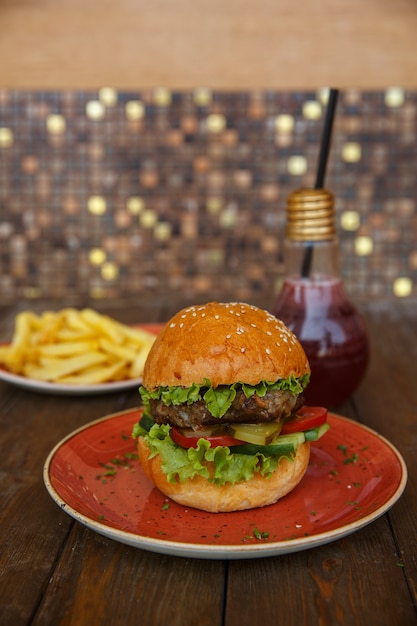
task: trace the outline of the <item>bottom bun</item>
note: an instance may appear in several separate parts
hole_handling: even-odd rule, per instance
[[[294,489],[302,479],[307,469],[310,456],[310,442],[305,442],[299,446],[292,462],[283,457],[278,466],[271,476],[266,478],[257,473],[251,479],[234,484],[216,485],[210,482],[206,478],[199,476],[187,480],[183,483],[178,482],[172,483],[168,481],[161,467],[162,461],[159,455],[149,459],[150,451],[144,437],[138,437],[138,451],[140,462],[146,474],[161,492],[179,504],[210,512],[229,512],[256,508],[271,505]]]

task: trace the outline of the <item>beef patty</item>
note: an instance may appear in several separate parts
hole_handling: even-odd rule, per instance
[[[236,396],[231,406],[221,418],[212,417],[204,401],[200,400],[189,405],[185,404],[167,406],[160,400],[150,400],[151,415],[158,424],[169,424],[182,428],[192,428],[196,430],[204,426],[229,423],[263,423],[283,420],[298,410],[303,404],[303,396],[294,394],[286,390],[271,390],[262,397],[255,394],[247,398],[243,391],[237,391]]]

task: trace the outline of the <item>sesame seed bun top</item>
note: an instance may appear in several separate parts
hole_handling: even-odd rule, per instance
[[[151,349],[144,367],[143,384],[149,391],[159,386],[175,386],[190,387],[193,383],[203,384],[204,379],[209,379],[214,387],[221,385],[228,385],[238,382],[255,385],[264,380],[271,382],[292,376],[298,377],[311,372],[308,360],[302,347],[295,335],[282,322],[268,312],[252,305],[241,303],[223,303],[211,302],[204,305],[191,306],[183,309],[170,319],[158,336]]]

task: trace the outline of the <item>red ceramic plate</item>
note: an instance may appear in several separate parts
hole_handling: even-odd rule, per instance
[[[311,461],[305,477],[295,490],[274,505],[248,511],[212,514],[179,505],[168,499],[151,484],[138,463],[130,431],[140,415],[140,409],[131,409],[93,422],[70,434],[51,451],[44,468],[44,480],[48,491],[57,504],[72,517],[97,532],[120,542],[155,552],[180,556],[213,559],[237,559],[261,557],[293,552],[318,546],[343,537],[365,526],[386,512],[402,494],[407,480],[406,466],[399,452],[385,439],[366,427],[341,416],[329,415],[330,430],[321,440],[311,445]]]
[[[141,378],[134,378],[111,382],[87,385],[73,385],[37,380],[13,373],[4,368],[0,364],[0,380],[22,388],[37,392],[59,395],[85,395],[109,393],[137,387],[141,384]],[[145,329],[153,333],[157,334],[163,326],[162,324],[144,324],[140,325],[136,325],[136,327]]]

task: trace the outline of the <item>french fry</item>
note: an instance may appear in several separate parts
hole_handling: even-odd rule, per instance
[[[101,339],[99,342],[99,347],[107,354],[112,355],[116,358],[127,362],[131,362],[135,359],[137,351],[134,346],[132,347],[122,345],[114,343],[107,339]]]
[[[61,343],[54,343],[40,346],[38,350],[40,357],[67,357],[90,352],[98,349],[99,342],[95,341],[88,341],[68,342],[69,341]]]
[[[123,340],[123,336],[117,323],[106,316],[101,315],[91,309],[84,309],[81,313],[82,319],[89,325],[101,333],[109,337],[109,339],[116,343],[121,343]]]
[[[63,327],[57,332],[56,339],[57,343],[74,342],[93,340],[96,336],[96,332],[92,329],[84,330],[75,330],[68,328]]]
[[[0,346],[0,364],[10,371],[37,380],[76,385],[96,384],[118,380],[140,378],[147,355],[155,339],[155,335],[143,329],[130,327],[88,308],[80,310],[72,308],[66,308],[56,312],[46,311],[38,316],[28,311],[20,313],[16,318],[14,335],[9,346]]]
[[[106,362],[106,355],[99,352],[93,352],[62,359],[54,358],[41,358],[39,362],[39,366],[34,366],[26,365],[23,370],[24,374],[32,378],[34,377],[33,372],[37,372],[36,378],[43,380],[57,381],[63,377],[77,372],[81,372],[87,368],[102,363]]]
[[[26,346],[29,345],[29,338],[31,330],[31,317],[21,313],[17,315],[14,335],[11,342],[10,351],[6,358],[6,365],[13,372],[18,373],[22,366],[25,356]]]
[[[88,368],[82,372],[79,372],[75,375],[66,376],[61,378],[60,382],[64,384],[79,384],[88,385],[102,383],[111,380],[119,380],[124,378],[128,378],[127,373],[126,366],[123,361],[119,361],[113,364],[105,366]]]

